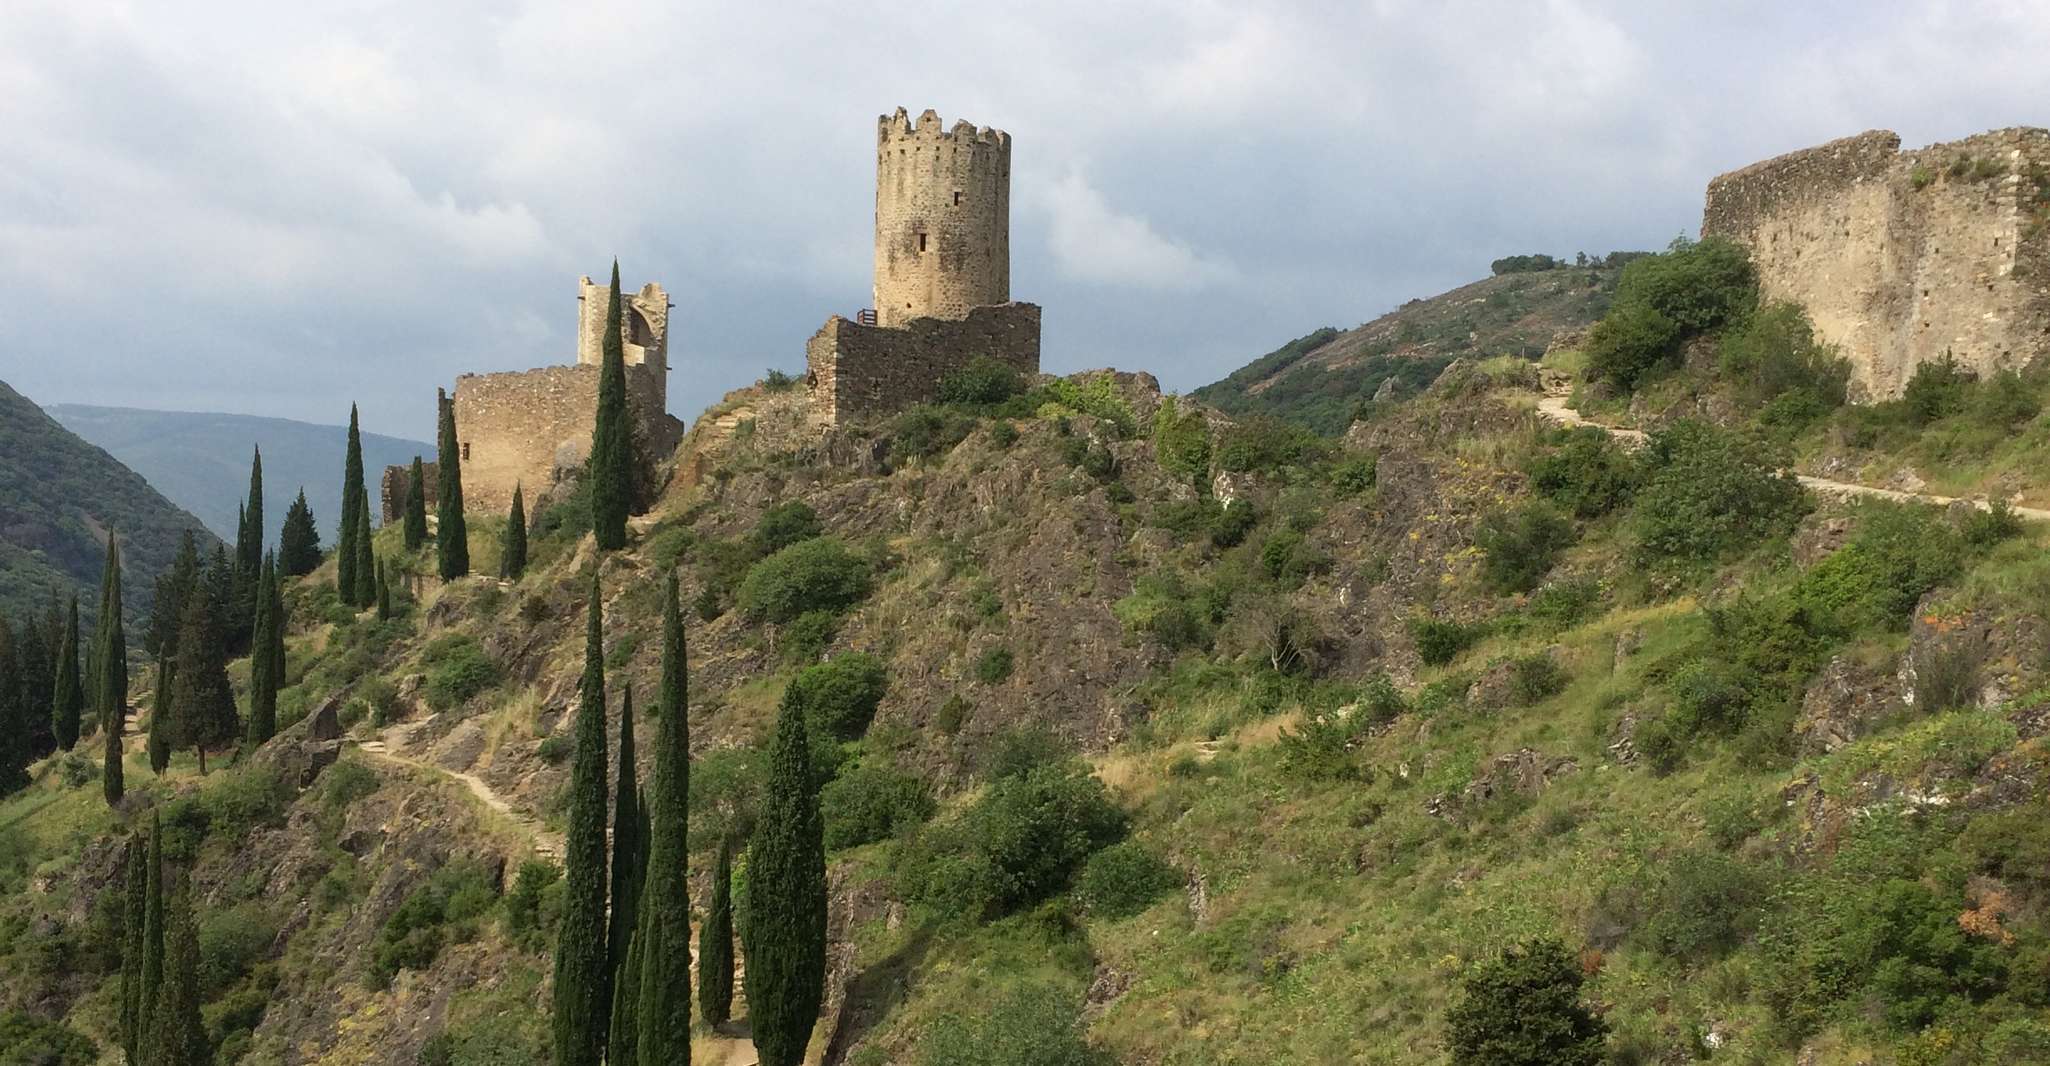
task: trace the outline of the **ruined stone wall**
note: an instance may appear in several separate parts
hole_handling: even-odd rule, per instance
[[[836,425],[894,411],[936,398],[939,381],[985,355],[1030,376],[1039,371],[1041,308],[1031,303],[1009,303],[972,308],[962,319],[918,318],[901,327],[865,326],[834,315],[807,343],[807,381],[816,417]]]
[[[382,525],[392,525],[401,521],[410,495],[411,475],[411,464],[386,466],[381,478]],[[424,492],[428,512],[432,513],[438,503],[439,493],[438,462],[427,461],[422,463]]]
[[[507,511],[515,485],[524,485],[529,500],[539,499],[557,480],[558,471],[578,468],[587,458],[594,426],[600,366],[574,365],[507,373],[460,376],[456,383],[454,398],[465,510],[495,513]],[[681,437],[682,425],[666,413],[665,380],[655,367],[632,364],[626,368],[629,406],[640,439],[656,461],[667,457]]]
[[[899,325],[920,317],[963,318],[972,308],[1010,301],[1008,248],[1010,135],[962,121],[946,131],[935,111],[925,110],[914,127],[902,108],[878,121],[874,298],[880,325]]]
[[[637,292],[622,292],[622,316],[621,329],[624,363],[629,366],[645,365],[656,369],[666,384],[668,324],[670,301],[664,289],[650,281]],[[601,366],[603,357],[603,338],[610,300],[609,283],[595,283],[588,275],[579,279],[578,349],[576,362],[581,365]]]
[[[1736,239],[1750,247],[1765,298],[1798,301],[1806,307],[1820,337],[1840,346],[1853,368],[1853,395],[1868,401],[1898,397],[1916,366],[1949,353],[1980,373],[2022,366],[2050,350],[2050,240],[2044,222],[2050,215],[2050,131],[2014,127],[1905,153],[1893,132],[1873,131],[1752,165],[1716,178],[1708,187],[1702,234]]]

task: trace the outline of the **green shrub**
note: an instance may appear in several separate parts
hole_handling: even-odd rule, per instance
[[[1968,408],[1977,374],[1959,364],[1947,350],[1943,358],[1918,364],[1905,387],[1899,403],[1912,425],[1924,426],[1943,418],[1962,413]]]
[[[1421,660],[1427,665],[1438,666],[1448,664],[1461,653],[1488,634],[1491,628],[1486,622],[1463,623],[1433,616],[1417,616],[1409,622],[1409,629]]]
[[[764,775],[761,751],[756,748],[735,746],[707,751],[693,760],[688,782],[690,850],[695,854],[714,849],[721,840],[744,840],[752,831],[759,805]]]
[[[921,779],[889,768],[862,764],[845,771],[828,783],[821,792],[820,805],[824,818],[824,839],[827,850],[835,851],[884,840],[931,819],[936,807],[931,791]]]
[[[1644,455],[1650,475],[1639,492],[1632,517],[1640,557],[1647,563],[1693,569],[1718,562],[1788,533],[1808,507],[1805,492],[1793,477],[1780,474],[1781,459],[1758,441],[1694,420],[1683,420],[1653,435]]]
[[[836,613],[821,610],[806,612],[783,628],[779,634],[781,656],[785,662],[796,664],[818,663],[837,635],[841,618]]]
[[[1269,416],[1257,415],[1231,426],[1222,433],[1216,455],[1218,465],[1225,470],[1235,472],[1277,472],[1286,468],[1311,466],[1327,459],[1333,450],[1331,444],[1307,428]]]
[[[1025,387],[1020,374],[1010,367],[986,356],[977,356],[961,369],[941,378],[937,386],[937,396],[940,403],[976,406],[999,404],[1023,392]]]
[[[980,768],[984,776],[992,781],[1023,775],[1041,767],[1065,765],[1074,759],[1074,750],[1057,735],[1042,726],[1018,726],[999,733],[984,749]]]
[[[445,944],[465,942],[476,935],[475,923],[496,901],[497,891],[485,866],[477,860],[463,859],[446,863],[410,894],[386,921],[373,950],[368,980],[372,988],[384,988],[401,969],[421,970],[431,966]]]
[[[1184,878],[1178,870],[1132,840],[1108,846],[1089,858],[1077,882],[1076,895],[1092,915],[1115,920],[1140,913],[1160,898],[1183,886]]]
[[[1102,783],[1080,765],[1063,763],[1039,765],[1021,774],[995,780],[984,795],[959,818],[929,829],[914,841],[905,867],[911,895],[935,906],[962,908],[960,914],[1005,913],[1061,892],[1083,862],[1096,851],[1124,837],[1127,817],[1112,803]]]
[[[1647,919],[1637,932],[1647,945],[1664,956],[1680,960],[1694,960],[1718,955],[1737,946],[1753,927],[1769,886],[1755,868],[1717,852],[1685,852],[1660,859],[1653,872],[1647,900]]]
[[[1447,1039],[1454,1061],[1464,1066],[1596,1066],[1604,1061],[1605,1022],[1579,1003],[1584,976],[1578,963],[1559,940],[1546,938],[1527,942],[1470,967],[1460,980],[1460,996],[1446,1014]]]
[[[423,655],[426,678],[424,690],[429,706],[439,712],[458,706],[497,683],[499,676],[498,668],[475,639],[467,635],[452,634],[437,639],[428,646]]]
[[[823,526],[814,509],[802,501],[792,500],[777,504],[767,509],[758,520],[751,536],[751,547],[758,556],[765,556],[797,543],[823,535]]]
[[[999,449],[1008,449],[1018,440],[1019,433],[1009,420],[1000,419],[991,423],[989,431],[992,444]]]
[[[1372,724],[1369,715],[1355,712],[1328,711],[1306,714],[1299,726],[1283,730],[1279,738],[1279,766],[1285,774],[1298,780],[1321,783],[1372,780],[1372,771],[1361,763],[1356,753],[1358,743]]]
[[[259,902],[244,902],[229,907],[203,911],[196,930],[199,950],[198,973],[202,1002],[217,999],[248,974],[253,966],[267,958],[281,927]]]
[[[973,705],[959,693],[950,694],[937,710],[934,717],[934,727],[943,735],[952,736],[959,732],[973,712]]]
[[[1590,376],[1632,389],[1647,373],[1671,364],[1685,340],[1746,319],[1757,305],[1756,277],[1744,247],[1719,238],[1695,242],[1679,239],[1665,253],[1636,259],[1624,268],[1609,310],[1590,332],[1585,348]]]
[[[1014,669],[1014,655],[1010,648],[1003,646],[996,646],[986,650],[977,659],[974,670],[976,681],[986,685],[999,684],[1009,679]]]
[[[1983,550],[2020,535],[2024,528],[2023,521],[2005,500],[1995,500],[1984,511],[1976,508],[1967,515],[1961,532],[1964,542],[1970,547]]]
[[[1137,420],[1129,405],[1122,397],[1112,376],[1099,373],[1081,381],[1065,378],[1049,381],[1043,390],[1049,402],[1040,415],[1058,417],[1069,412],[1089,415],[1112,425],[1121,437],[1128,438],[1136,434]]]
[[[867,729],[887,691],[887,673],[882,661],[867,653],[848,653],[803,670],[790,683],[784,698],[795,702],[803,712],[814,733],[841,740],[857,740]]]
[[[271,769],[249,764],[211,775],[198,791],[185,794],[162,805],[166,856],[186,864],[197,858],[201,845],[211,840],[230,849],[246,841],[256,828],[281,826],[292,797],[292,791]]]
[[[1181,414],[1177,398],[1170,396],[1163,398],[1154,422],[1153,436],[1156,455],[1162,468],[1187,482],[1200,482],[1208,477],[1211,458],[1211,444],[1207,417],[1197,409]]]
[[[1331,487],[1341,496],[1357,496],[1376,487],[1378,456],[1371,454],[1361,456],[1355,456],[1341,460],[1332,468]]]
[[[767,369],[762,380],[762,385],[765,390],[771,392],[780,392],[789,390],[797,384],[799,378],[774,367]]]
[[[943,1016],[930,1026],[919,1046],[920,1066],[1111,1066],[1114,1060],[1106,1053],[1092,1048],[1085,1037],[1086,1027],[1074,998],[1045,985],[1033,985],[1007,993],[992,1004]]]
[[[1675,322],[1654,308],[1640,303],[1615,305],[1589,332],[1584,349],[1588,373],[1593,377],[1606,380],[1626,390],[1634,388],[1648,374],[1669,364],[1676,354],[1683,332]]]
[[[1542,501],[1530,503],[1513,511],[1492,511],[1485,515],[1476,530],[1475,541],[1483,554],[1482,581],[1490,591],[1500,594],[1523,593],[1535,588],[1554,565],[1559,554],[1572,544],[1575,538],[1572,522]]]
[[[1219,548],[1229,548],[1240,544],[1259,522],[1259,511],[1250,500],[1237,500],[1215,512],[1209,527],[1210,538],[1213,545]]]
[[[534,954],[552,950],[556,940],[562,900],[561,869],[553,863],[529,859],[521,865],[511,890],[505,895],[502,922],[507,936],[524,950]]]
[[[752,566],[739,589],[739,607],[750,620],[787,623],[810,611],[842,612],[860,601],[869,592],[870,568],[868,561],[850,550],[835,537],[819,537],[785,547]]]
[[[923,405],[906,409],[891,424],[889,453],[893,459],[927,459],[946,454],[963,441],[974,428],[975,420],[954,409]]]
[[[1543,652],[1517,657],[1511,664],[1511,696],[1518,706],[1529,706],[1542,701],[1564,690],[1569,680],[1564,670],[1551,655]]]
[[[1721,373],[1735,383],[1739,400],[1749,407],[1760,408],[1793,395],[1805,398],[1811,410],[1824,412],[1844,405],[1850,367],[1833,346],[1817,342],[1805,311],[1797,303],[1775,302],[1762,307],[1744,323],[1723,336],[1720,355]],[[1782,413],[1771,420],[1784,423],[1805,421]]]
[[[1593,519],[1630,504],[1643,475],[1634,458],[1602,430],[1591,426],[1556,431],[1548,438],[1557,444],[1538,452],[1524,467],[1534,492],[1581,519]]]
[[[99,1060],[99,1050],[92,1040],[58,1022],[47,1021],[26,1013],[9,1010],[0,1013],[0,1066],[91,1066]]]
[[[574,752],[574,736],[568,732],[559,732],[544,738],[536,748],[536,753],[547,765],[558,766],[564,763]]]

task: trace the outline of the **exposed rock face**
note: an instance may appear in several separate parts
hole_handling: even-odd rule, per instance
[[[2045,651],[2050,648],[2050,633],[2040,615],[1996,615],[1986,610],[1954,610],[1944,607],[1941,592],[1924,597],[1911,623],[1909,649],[1904,671],[1912,702],[1926,712],[1965,705],[1995,708],[2034,688],[2043,679]]]
[[[1798,749],[1805,755],[1828,753],[1860,737],[1879,721],[1907,705],[1899,670],[1875,669],[1839,656],[1833,658],[1805,691],[1800,716],[1794,726]]]
[[[1471,782],[1456,796],[1441,793],[1426,800],[1426,812],[1439,817],[1456,818],[1493,799],[1512,794],[1528,798],[1538,796],[1553,779],[1579,771],[1578,761],[1570,756],[1548,756],[1529,748],[1522,749],[1487,759],[1478,767]]]

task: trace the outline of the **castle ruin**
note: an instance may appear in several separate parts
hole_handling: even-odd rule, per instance
[[[1898,397],[1917,366],[1950,354],[1963,366],[1981,373],[2021,368],[2050,349],[2050,130],[2012,127],[1906,152],[1894,132],[1873,131],[1761,162],[1715,178],[1708,187],[1701,234],[1735,239],[1750,249],[1763,297],[1804,304],[1820,338],[1838,346],[1851,365],[1853,398],[1869,401]]]
[[[470,510],[501,513],[508,509],[515,486],[523,486],[531,507],[559,480],[559,474],[581,467],[587,456],[594,426],[610,285],[580,278],[576,362],[518,372],[459,375],[453,397],[465,506]],[[656,457],[667,455],[682,437],[683,425],[666,410],[670,300],[660,286],[650,281],[637,292],[622,292],[621,327],[629,410],[638,440]],[[410,469],[392,466],[384,474],[383,513],[387,522],[402,513]],[[433,493],[439,470],[428,470],[428,491]]]
[[[934,398],[939,380],[984,356],[1031,376],[1039,370],[1040,308],[1010,301],[1008,240],[1011,139],[1008,133],[959,121],[948,130],[935,111],[926,110],[913,125],[904,108],[878,119],[873,308],[851,321],[835,314],[807,344],[807,381],[817,418],[832,425],[887,413]]]

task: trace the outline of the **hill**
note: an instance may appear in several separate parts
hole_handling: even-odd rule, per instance
[[[56,404],[45,409],[68,429],[105,450],[137,472],[178,505],[200,517],[210,529],[225,540],[235,537],[238,507],[246,498],[252,445],[261,447],[265,462],[267,540],[274,545],[287,505],[302,486],[327,544],[332,542],[339,515],[346,428],[255,416]],[[366,433],[362,434],[365,466],[376,492],[375,480],[385,466],[409,463],[415,455],[433,457],[432,444]]]
[[[184,530],[195,530],[208,550],[215,540],[200,521],[162,496],[142,476],[59,424],[29,399],[0,382],[0,611],[15,619],[42,612],[55,596],[81,592],[81,610],[89,616],[97,609],[96,592],[104,563],[106,531],[116,530],[124,542],[126,613],[131,622],[145,617],[157,573],[171,563]]]
[[[1294,421],[1329,436],[1343,431],[1361,406],[1371,401],[1386,381],[1396,390],[1411,394],[1430,382],[1453,358],[1513,355],[1536,359],[1559,332],[1589,327],[1605,311],[1623,265],[1636,253],[1613,253],[1583,266],[1562,264],[1543,270],[1512,270],[1427,299],[1416,299],[1352,330],[1322,329],[1297,339],[1192,394],[1199,399],[1233,415],[1268,415]]]

